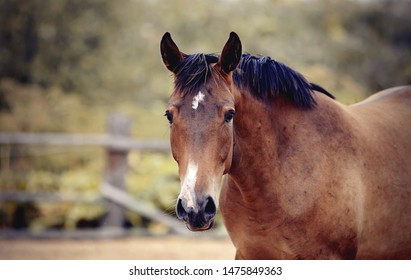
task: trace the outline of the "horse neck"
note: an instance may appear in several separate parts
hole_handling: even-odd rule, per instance
[[[310,172],[315,169],[315,165],[327,161],[327,157],[339,145],[338,141],[346,141],[351,138],[345,135],[351,131],[346,129],[346,124],[344,108],[329,98],[321,95],[316,95],[317,106],[312,109],[300,109],[284,99],[278,98],[269,104],[255,99],[247,94],[240,94],[236,100],[236,113],[234,125],[234,139],[233,160],[229,175],[245,199],[254,202],[262,193],[276,197],[275,191],[285,191],[278,188],[273,188],[273,185],[286,185],[293,180],[305,180],[311,176]],[[269,192],[263,188],[270,188]],[[336,138],[332,136],[338,134]]]

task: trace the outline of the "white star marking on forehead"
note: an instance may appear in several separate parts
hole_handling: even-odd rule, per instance
[[[192,109],[196,110],[201,102],[205,100],[204,99],[205,96],[200,90],[197,95],[193,97],[192,105]]]

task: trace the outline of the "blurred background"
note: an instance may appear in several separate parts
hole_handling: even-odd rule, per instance
[[[128,239],[146,236],[186,236],[174,223],[174,205],[180,186],[177,174],[177,166],[170,155],[168,147],[168,124],[163,115],[172,87],[172,77],[163,65],[159,51],[159,41],[166,31],[170,32],[182,52],[189,53],[219,53],[227,39],[230,31],[235,31],[241,38],[244,52],[267,55],[286,64],[304,75],[309,81],[319,84],[335,95],[340,102],[347,104],[357,102],[380,89],[411,83],[411,0],[216,0],[212,1],[106,0],[0,0],[0,258],[16,258],[6,246],[22,244],[24,238],[105,238],[120,237]],[[219,219],[215,230],[205,237],[224,239],[226,252],[232,254],[230,241],[225,239],[224,227]],[[126,144],[111,145],[106,133],[117,134],[127,139]],[[54,258],[56,255],[43,255],[34,248],[32,258]],[[133,251],[129,258],[157,257]],[[112,122],[124,124],[124,129],[118,132]],[[178,258],[176,254],[163,254],[157,258]],[[122,194],[113,193],[111,187],[117,184]],[[22,256],[30,250],[26,243],[20,251]],[[120,231],[106,231],[116,226]],[[80,254],[73,258],[88,258]],[[220,257],[211,253],[208,258]],[[116,179],[118,169],[122,175]],[[183,245],[176,246],[180,252]],[[70,258],[63,254],[59,258]]]

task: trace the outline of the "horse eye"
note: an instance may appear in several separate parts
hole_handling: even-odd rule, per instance
[[[233,118],[235,114],[235,111],[232,109],[231,109],[227,111],[224,116],[224,122],[227,123],[231,122],[231,121]]]
[[[165,115],[168,121],[170,125],[171,124],[173,123],[173,116],[168,110],[166,111],[164,117]]]

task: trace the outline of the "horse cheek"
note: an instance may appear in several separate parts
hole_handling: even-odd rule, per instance
[[[220,141],[219,145],[221,148],[219,156],[219,158],[223,164],[224,170],[223,174],[229,173],[228,172],[231,167],[232,160],[233,154],[233,142],[232,129],[226,129],[223,133],[224,137],[221,137],[222,140]]]

